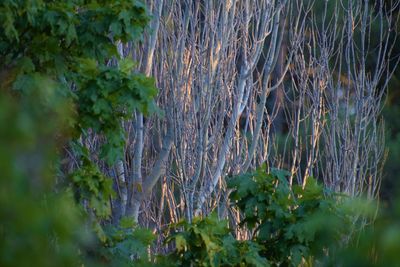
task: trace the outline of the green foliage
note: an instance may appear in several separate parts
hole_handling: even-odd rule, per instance
[[[350,244],[339,249],[334,257],[330,257],[326,259],[325,266],[342,266],[346,267],[357,266],[376,267],[397,266],[399,265],[400,237],[400,202],[398,198],[394,209],[381,209],[374,223],[365,226],[355,239],[351,240]],[[358,209],[358,205],[353,203],[350,207]]]
[[[0,1],[0,110],[0,166],[2,170],[0,208],[1,266],[77,266],[84,260],[80,256],[91,243],[81,247],[82,239],[91,239],[83,229],[83,212],[73,202],[73,195],[89,212],[91,222],[108,259],[112,257],[131,262],[130,257],[137,255],[138,259],[146,259],[144,251],[151,238],[141,230],[123,225],[113,228],[106,228],[105,220],[110,214],[110,200],[114,195],[112,188],[112,180],[105,176],[97,164],[105,162],[110,165],[123,156],[125,134],[121,125],[123,119],[129,119],[135,109],[147,114],[155,110],[153,100],[157,92],[153,80],[133,71],[135,66],[132,61],[120,59],[115,42],[140,41],[149,18],[143,3],[135,0],[68,0],[64,1],[22,0]],[[70,176],[74,191],[63,188],[54,193],[54,183],[59,162],[61,148],[71,142],[77,157],[77,168]],[[93,157],[80,140],[85,139],[89,133],[100,135],[103,141],[99,157]],[[93,261],[96,266],[100,256]]]
[[[87,136],[88,131],[104,137],[105,142],[101,144],[100,159],[111,165],[118,159],[122,157],[125,144],[125,134],[121,124],[123,119],[129,119],[136,109],[146,114],[155,110],[153,100],[157,92],[153,80],[133,71],[134,63],[128,60],[120,60],[119,64],[108,64],[114,59],[119,59],[115,43],[140,40],[149,18],[142,2],[132,0],[115,1],[91,1],[79,0],[57,1],[1,1],[0,6],[0,22],[0,59],[4,64],[0,70],[1,86],[21,98],[25,97],[33,102],[43,84],[45,85],[38,99],[43,105],[54,100],[53,95],[57,96],[58,102],[67,103],[55,111],[65,115],[65,122],[58,133],[63,133],[67,130],[73,133],[72,139],[75,143],[75,151],[80,151],[76,156],[80,158],[79,167],[71,176],[79,200],[89,200],[89,205],[101,219],[110,215],[109,200],[113,196],[111,180],[103,175],[84,146],[78,139]],[[46,109],[41,111],[42,105],[37,105],[39,114],[47,119]],[[63,108],[70,112],[64,113]]]
[[[400,212],[380,216],[371,224],[376,215],[377,205],[363,199],[352,199],[326,190],[310,176],[304,187],[296,186],[290,187],[287,181],[288,172],[276,169],[267,174],[264,167],[252,172],[235,177],[228,181],[228,186],[233,190],[230,196],[234,205],[242,212],[243,218],[241,225],[253,234],[252,240],[239,241],[234,238],[225,221],[219,221],[215,213],[203,219],[197,218],[190,224],[184,221],[174,225],[175,233],[167,239],[167,243],[175,242],[175,250],[166,257],[159,260],[162,266],[319,266],[396,266],[398,262],[398,254],[400,243],[400,226],[397,222]]]
[[[149,19],[144,6],[140,1],[130,0],[119,1],[115,0],[92,0],[44,1],[40,0],[32,1],[16,1],[10,0],[0,3],[1,39],[2,54],[7,58],[6,64],[12,63],[17,57],[16,53],[23,51],[24,55],[32,59],[37,67],[41,69],[48,69],[51,73],[58,68],[67,68],[73,58],[78,56],[94,58],[103,63],[112,55],[117,55],[116,49],[110,38],[124,42],[141,39],[143,30]]]
[[[70,176],[76,189],[75,194],[78,201],[88,201],[89,206],[95,213],[98,217],[103,219],[107,218],[111,213],[110,198],[114,197],[115,193],[112,189],[112,180],[104,176],[94,164],[89,160],[86,157],[83,161],[83,166],[76,171]]]
[[[102,149],[102,156],[110,165],[122,156],[124,144],[124,132],[121,126],[121,119],[130,117],[134,109],[147,113],[155,110],[153,100],[157,92],[153,80],[132,72],[133,63],[126,60],[120,62],[119,66],[111,66],[108,62],[113,58],[119,58],[114,41],[119,40],[123,42],[140,40],[144,29],[149,19],[144,6],[141,2],[132,0],[116,1],[86,1],[80,0],[58,1],[38,1],[1,1],[0,6],[0,21],[4,22],[0,26],[0,59],[5,66],[1,69],[2,86],[25,92],[35,90],[33,83],[39,78],[48,79],[58,85],[53,88],[58,93],[73,101],[76,108],[76,122],[72,125],[78,137],[89,128],[106,137],[107,143]]]
[[[150,265],[148,249],[154,240],[155,237],[150,230],[140,228],[133,223],[132,219],[128,218],[122,218],[118,226],[108,225],[104,228],[104,239],[94,253],[98,253],[97,258],[102,258],[106,266],[148,266]]]
[[[135,109],[141,110],[146,114],[155,110],[155,107],[152,101],[158,91],[154,86],[154,81],[140,74],[133,74],[128,69],[132,62],[127,60],[122,61],[118,67],[102,66],[97,66],[96,62],[92,59],[80,59],[77,65],[76,73],[80,73],[76,83],[77,87],[82,89],[77,91],[78,102],[79,126],[82,132],[86,129],[93,129],[95,132],[103,134],[107,137],[107,142],[102,148],[101,156],[110,164],[114,163],[118,159],[122,157],[125,140],[124,131],[121,124],[121,119],[128,119]]]
[[[243,214],[242,226],[246,225],[250,229],[254,229],[255,233],[254,240],[264,248],[260,254],[267,258],[271,265],[297,266],[304,260],[308,261],[315,257],[320,258],[325,256],[327,250],[331,253],[347,233],[346,224],[349,218],[346,212],[342,210],[334,194],[327,192],[310,176],[304,188],[300,186],[294,186],[292,191],[287,180],[287,172],[279,170],[274,170],[268,175],[263,167],[254,172],[235,177],[228,182],[228,186],[234,190],[230,197]]]
[[[399,179],[400,167],[399,163],[400,159],[400,123],[399,119],[400,113],[400,107],[393,105],[391,106],[386,106],[383,112],[385,120],[385,137],[386,149],[388,154],[385,163],[383,171],[384,171],[384,175],[380,192],[380,195],[386,205],[390,206],[394,204],[395,197],[397,196],[397,191],[399,187]]]
[[[0,208],[0,266],[76,266],[80,264],[81,260],[78,253],[80,246],[89,244],[91,240],[90,235],[84,230],[83,223],[84,216],[75,204],[70,190],[65,190],[55,193],[54,188],[55,167],[57,156],[57,144],[62,143],[64,138],[58,132],[68,120],[68,109],[61,110],[69,105],[56,95],[52,94],[54,83],[47,83],[47,79],[37,76],[33,86],[37,86],[35,94],[28,94],[18,99],[0,90]],[[45,115],[47,120],[42,120]]]
[[[259,252],[262,248],[257,244],[250,241],[239,241],[234,238],[227,226],[227,221],[219,221],[215,213],[214,213],[204,219],[195,218],[192,224],[182,221],[173,227],[181,230],[172,235],[167,239],[167,243],[175,241],[176,250],[168,256],[168,262],[173,266],[264,266],[268,266],[268,262],[264,258],[260,257]]]

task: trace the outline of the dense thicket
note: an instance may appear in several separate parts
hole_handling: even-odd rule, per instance
[[[90,0],[44,1],[7,0],[0,3],[0,213],[0,266],[7,266],[269,266],[330,265],[394,266],[398,261],[400,229],[392,220],[399,214],[377,216],[378,206],[373,204],[379,193],[384,155],[383,128],[380,112],[388,84],[400,57],[395,54],[397,31],[396,3],[391,8],[383,0],[372,5],[367,1],[235,1],[180,1]]]

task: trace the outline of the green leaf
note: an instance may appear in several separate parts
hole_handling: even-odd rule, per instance
[[[98,222],[94,222],[93,229],[94,231],[97,235],[100,241],[104,243],[107,241],[107,236],[104,231],[100,224]]]
[[[93,77],[97,76],[99,72],[98,69],[98,65],[96,60],[92,58],[80,58],[76,60],[79,65],[81,71],[85,74],[90,76]]]
[[[147,245],[150,245],[155,239],[156,238],[152,231],[148,229],[138,228],[132,233],[132,237],[138,240]]]
[[[120,223],[120,227],[125,228],[133,228],[135,225],[135,223],[133,219],[128,217],[123,217],[122,219],[121,217]]]
[[[268,240],[270,238],[272,227],[271,229],[271,224],[269,222],[265,222],[260,226],[259,231],[258,238],[261,240]]]
[[[178,251],[186,251],[187,243],[185,238],[180,234],[179,234],[175,236],[175,241],[176,247]]]
[[[75,27],[75,25],[71,24],[68,27],[68,28],[66,36],[66,44],[68,47],[71,43],[73,41],[77,39],[77,35]]]
[[[271,174],[278,178],[278,180],[281,182],[285,182],[283,183],[287,184],[287,179],[290,175],[290,172],[289,172],[285,170],[275,168],[271,168]]]
[[[306,258],[308,257],[307,249],[305,246],[299,245],[295,245],[290,248],[291,260],[292,266],[299,266],[302,261],[303,257]]]
[[[323,188],[317,182],[313,177],[308,177],[305,185],[303,194],[303,199],[307,200],[310,199],[314,199],[322,196],[323,194]]]
[[[35,65],[33,63],[31,58],[27,57],[22,57],[18,62],[18,69],[20,73],[30,73],[34,71],[35,69]]]
[[[132,59],[128,58],[125,58],[119,61],[119,67],[122,72],[126,74],[130,74],[134,69],[136,65],[134,61]]]
[[[15,41],[19,42],[19,34],[17,30],[14,25],[14,21],[13,12],[8,8],[10,7],[6,6],[4,11],[3,9],[2,12],[4,15],[3,20],[4,18],[3,25],[4,29],[6,37],[7,37],[11,40],[17,40]]]
[[[119,36],[122,34],[122,26],[120,22],[118,21],[114,21],[110,26],[110,30],[113,35],[114,36],[118,37]]]

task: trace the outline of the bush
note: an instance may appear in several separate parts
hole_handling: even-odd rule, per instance
[[[267,260],[258,254],[263,249],[260,245],[251,241],[239,241],[234,238],[229,228],[227,221],[219,221],[216,214],[214,213],[204,219],[197,218],[190,224],[185,221],[183,221],[173,226],[174,229],[178,231],[167,239],[167,243],[175,242],[175,251],[166,257],[172,266],[255,266],[259,267],[268,265]]]
[[[297,185],[290,187],[287,180],[288,173],[281,170],[274,170],[267,175],[265,168],[260,168],[254,172],[235,177],[227,183],[234,190],[230,196],[231,199],[243,214],[242,226],[247,226],[254,234],[253,240],[264,248],[260,253],[274,266],[296,266],[305,261],[311,261],[316,258],[321,259],[333,253],[349,233],[347,226],[351,218],[345,210],[341,208],[338,195],[323,189],[312,177],[308,178],[304,188]]]

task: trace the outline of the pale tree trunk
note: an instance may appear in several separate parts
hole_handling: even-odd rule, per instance
[[[136,116],[136,128],[135,126],[136,133],[134,153],[134,170],[132,179],[133,183],[128,189],[130,192],[130,196],[125,215],[133,218],[134,221],[138,221],[140,205],[143,198],[149,195],[156,182],[163,173],[162,172],[172,144],[172,140],[170,127],[167,126],[167,133],[165,137],[165,141],[156,161],[155,162],[152,172],[143,180],[142,175],[142,166],[144,142],[144,138],[143,134],[144,130],[143,118],[143,114],[137,113]],[[163,0],[159,0],[152,3],[152,19],[148,42],[145,51],[145,58],[143,59],[142,70],[146,76],[150,76],[152,69],[154,55],[162,11],[163,9]]]
[[[153,16],[151,26],[142,45],[132,51],[133,58],[140,64],[139,70],[155,78],[159,93],[157,103],[164,114],[145,118],[137,112],[133,121],[125,124],[129,134],[126,152],[128,161],[117,163],[116,174],[121,195],[122,211],[136,221],[157,224],[157,229],[161,229],[161,225],[184,218],[191,221],[194,215],[205,215],[214,208],[219,201],[225,203],[228,195],[225,184],[227,174],[239,174],[250,170],[265,162],[271,167],[286,167],[291,173],[289,183],[304,185],[312,174],[334,190],[356,195],[366,192],[372,198],[377,196],[381,176],[380,169],[383,152],[382,128],[379,122],[380,109],[386,86],[392,72],[387,61],[392,58],[386,21],[395,19],[390,14],[378,9],[377,18],[382,21],[379,34],[375,38],[379,55],[375,70],[368,73],[367,55],[373,49],[368,31],[373,17],[365,1],[348,1],[354,7],[345,9],[338,3],[333,14],[326,6],[324,14],[313,14],[314,1],[293,0],[281,1],[259,0],[224,0],[218,1],[148,0],[148,5]],[[284,149],[277,144],[278,131],[271,130],[282,118],[289,127]],[[315,23],[317,15],[322,20],[322,24]],[[169,210],[169,216],[164,216],[164,208]],[[163,183],[158,189],[158,182],[162,176]],[[270,100],[273,108],[265,107]],[[153,203],[165,203],[160,207]]]
[[[368,1],[349,1],[345,8],[338,3],[334,9],[333,13],[329,13],[328,2],[324,3],[323,14],[319,14],[322,21],[319,25],[310,23],[298,37],[301,49],[297,50],[293,60],[293,66],[290,70],[291,74],[292,91],[286,103],[296,103],[295,107],[287,105],[287,111],[293,118],[290,131],[294,146],[292,161],[292,180],[295,176],[298,182],[304,186],[309,176],[319,176],[326,186],[338,191],[354,196],[365,194],[371,198],[377,198],[381,176],[381,166],[384,154],[383,129],[379,118],[383,97],[394,67],[398,62],[398,58],[391,54],[394,43],[389,42],[389,38],[393,37],[385,23],[391,25],[394,19],[393,14],[384,10],[382,1],[375,15]],[[377,63],[372,70],[367,67],[367,54],[377,51]],[[377,34],[370,31],[374,22],[381,26]],[[387,65],[390,58],[395,60],[393,65]],[[310,8],[310,16],[316,16]]]

